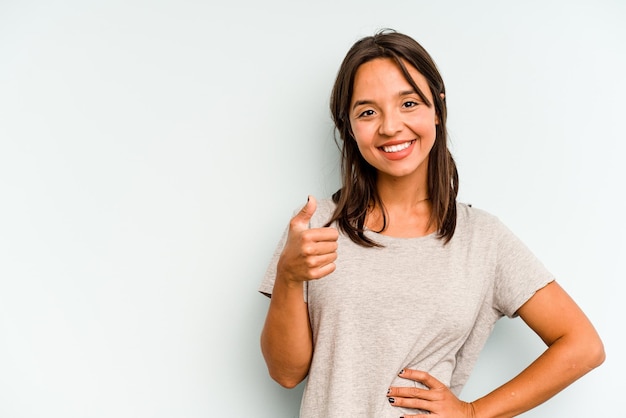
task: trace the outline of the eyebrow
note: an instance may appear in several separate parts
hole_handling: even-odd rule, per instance
[[[357,107],[363,105],[367,105],[375,103],[371,100],[357,100],[352,107],[352,111],[353,110]],[[401,91],[398,93],[398,97],[401,97],[413,94],[419,94],[414,90],[404,90],[406,91]]]

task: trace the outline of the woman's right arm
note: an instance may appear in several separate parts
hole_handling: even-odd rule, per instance
[[[303,296],[304,281],[320,279],[334,271],[335,267],[338,233],[336,229],[329,227],[309,229],[309,222],[316,208],[316,200],[311,196],[303,209],[291,219],[287,240],[278,262],[276,276],[269,307],[261,337],[261,348],[271,377],[284,387],[293,388],[307,376],[313,352],[312,335],[307,306]]]
[[[308,372],[312,356],[312,337],[308,314],[307,305],[303,299],[303,282],[290,284],[277,277],[261,337],[261,349],[267,365],[270,376],[281,385],[287,388],[293,388],[305,378]]]

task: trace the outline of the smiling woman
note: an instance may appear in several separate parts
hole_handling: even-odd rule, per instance
[[[370,211],[365,225],[372,230],[385,230],[392,235],[402,237],[424,236],[435,231],[435,224],[430,221],[428,212],[423,210],[420,202],[428,203],[429,197],[427,175],[429,154],[435,142],[436,127],[439,123],[432,101],[432,97],[425,77],[409,64],[402,62],[404,69],[390,58],[378,58],[361,65],[355,73],[350,119],[352,135],[362,157],[368,164],[377,170],[377,190],[381,192],[390,191],[397,196],[397,190],[405,184],[412,196],[414,213],[407,213],[406,221],[385,225],[386,214],[383,206]],[[384,196],[383,200],[389,201],[394,196]],[[410,78],[405,77],[401,69],[407,72]]]
[[[426,91],[425,100],[413,89],[396,63],[390,59],[383,58],[373,60],[361,65],[355,75],[350,121],[354,138],[364,159],[378,171],[379,181],[387,177],[396,178],[411,176],[418,176],[424,181],[420,188],[425,192],[427,187],[425,174],[428,164],[428,156],[435,140],[438,119],[432,104],[432,98],[425,78],[413,67],[409,65],[407,71],[421,91]]]
[[[383,418],[416,417],[426,413],[441,417],[508,417],[518,415],[542,403],[604,361],[604,346],[590,321],[530,250],[493,215],[457,201],[458,181],[456,166],[447,145],[445,88],[436,66],[426,51],[411,37],[392,31],[384,31],[355,42],[340,67],[331,98],[331,112],[341,140],[343,181],[340,191],[318,203],[312,196],[294,217],[279,244],[259,290],[271,298],[260,344],[270,375],[284,387],[294,387],[308,376],[300,413],[301,418],[358,416]],[[495,323],[503,316],[519,316],[546,343],[547,349],[519,375],[477,400],[465,401],[458,398]]]
[[[445,86],[435,63],[425,49],[411,38],[397,33],[388,33],[383,36],[362,39],[349,50],[339,71],[331,97],[331,112],[337,129],[342,139],[342,156],[343,188],[333,196],[338,206],[328,224],[336,221],[341,229],[354,241],[367,246],[377,245],[358,230],[366,224],[370,229],[401,237],[420,236],[436,231],[446,242],[452,237],[456,223],[456,197],[458,190],[458,176],[455,162],[447,146]],[[403,222],[388,222],[393,199],[407,192],[414,203],[408,210],[396,211],[396,216],[404,218]],[[368,136],[376,135],[373,151],[366,153],[360,146]],[[375,146],[400,147],[413,140],[404,152],[387,153]],[[378,156],[379,163],[385,162],[386,170],[381,170],[369,159]],[[357,106],[371,106],[358,112]],[[380,182],[388,184],[381,187]]]

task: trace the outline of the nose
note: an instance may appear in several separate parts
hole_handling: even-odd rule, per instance
[[[397,112],[392,111],[390,112],[385,112],[381,118],[379,128],[379,133],[380,135],[392,137],[402,131],[403,127],[403,123],[401,115]]]

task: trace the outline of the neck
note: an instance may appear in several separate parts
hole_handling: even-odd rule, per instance
[[[382,203],[382,207],[372,207],[366,219],[366,224],[370,229],[380,231],[385,224],[386,228],[383,234],[399,237],[415,237],[425,235],[434,231],[434,227],[431,224],[432,204],[430,200],[429,191],[425,181],[420,184],[413,179],[403,178],[379,178],[377,185],[377,190]],[[386,222],[383,222],[383,208],[385,214]]]
[[[377,190],[381,200],[385,207],[389,208],[394,207],[399,209],[403,208],[406,210],[420,206],[424,206],[425,202],[429,202],[430,196],[428,188],[425,181],[421,182],[423,184],[418,184],[414,181],[404,181],[396,178],[388,179],[378,179]]]

